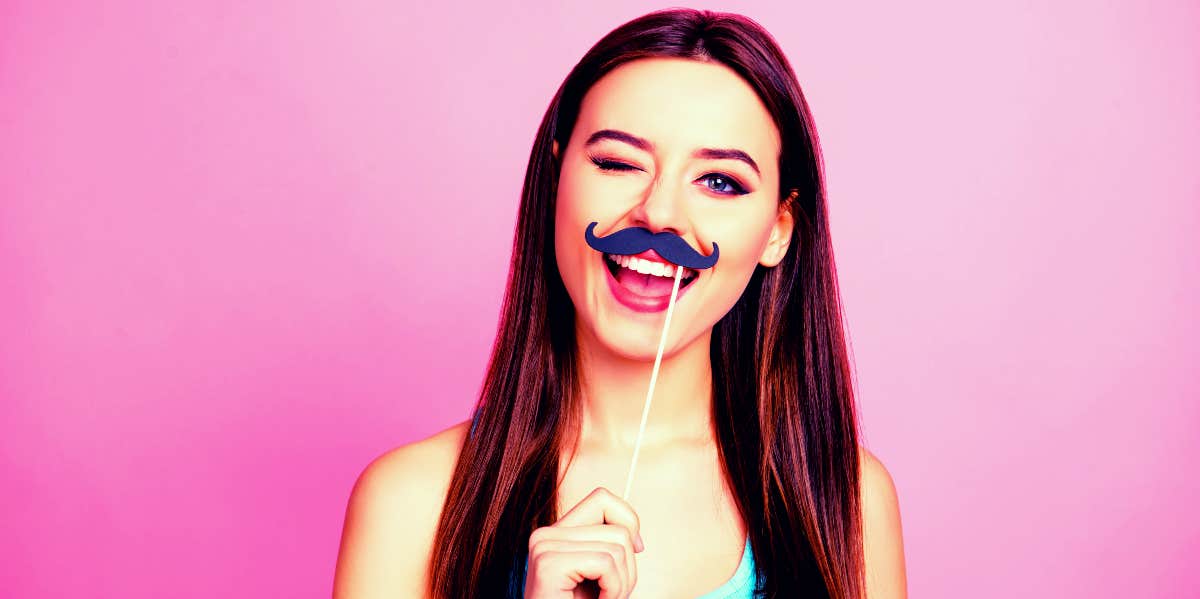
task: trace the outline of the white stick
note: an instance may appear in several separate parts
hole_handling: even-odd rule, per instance
[[[631,488],[642,439],[648,415],[659,370],[674,306],[676,301],[682,275],[684,268],[676,264],[675,271],[675,277],[672,291],[651,376],[648,392],[644,403],[644,407],[632,457],[625,488],[622,498],[628,500]]]

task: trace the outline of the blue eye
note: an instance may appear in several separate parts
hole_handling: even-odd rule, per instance
[[[712,185],[707,185],[708,189],[720,194],[727,195],[744,195],[749,192],[733,178],[727,175],[720,173],[709,173],[700,179],[707,179],[710,183],[715,181],[720,183],[715,187]],[[729,189],[729,191],[721,191],[724,189]]]

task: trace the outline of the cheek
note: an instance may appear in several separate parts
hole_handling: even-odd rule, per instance
[[[556,190],[555,215],[555,251],[561,277],[571,291],[574,281],[582,277],[592,250],[585,244],[584,235],[587,224],[594,220],[599,220],[601,216],[588,213],[595,211],[590,206],[588,199],[569,174],[564,173]]]
[[[743,293],[758,264],[758,253],[754,252],[750,246],[746,245],[738,248],[738,252],[730,251],[729,256],[730,260],[722,265],[718,280],[714,281],[719,287],[720,294],[728,300],[723,303],[731,307]],[[723,263],[726,257],[724,250],[720,259]]]
[[[721,253],[712,278],[713,287],[711,299],[725,310],[731,308],[743,294],[748,283],[758,265],[770,234],[770,228],[757,223],[743,223],[738,226],[725,228],[720,238],[714,237],[720,247]]]
[[[564,170],[559,180],[556,192],[555,212],[556,252],[560,265],[572,266],[577,269],[584,267],[594,256],[594,251],[585,243],[584,232],[590,222],[612,223],[621,217],[621,202],[614,201],[611,192],[582,176]]]
[[[712,218],[711,239],[720,245],[721,255],[718,262],[718,267],[723,265],[726,270],[738,272],[752,271],[762,256],[770,236],[773,223],[765,208],[756,205],[739,214],[728,214],[721,218]]]
[[[602,213],[606,204],[612,205],[616,202],[603,202],[607,192],[600,186],[588,181],[586,176],[579,176],[568,171],[564,171],[558,185],[556,207],[556,222],[567,224],[573,223],[580,224],[580,240],[586,224],[592,221],[603,221],[610,216]]]

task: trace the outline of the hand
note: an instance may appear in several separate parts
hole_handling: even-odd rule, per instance
[[[644,550],[638,517],[628,503],[605,488],[599,486],[552,525],[535,529],[529,539],[529,564],[524,593],[526,599],[627,599],[635,586],[637,578],[634,553]]]

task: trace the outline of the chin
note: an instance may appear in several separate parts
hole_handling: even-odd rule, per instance
[[[654,327],[627,321],[613,324],[600,330],[593,328],[589,334],[606,352],[626,360],[651,363],[656,359],[662,331],[661,322]],[[678,312],[673,316],[662,359],[668,359],[699,340],[694,328],[681,321]]]
[[[596,339],[612,354],[631,361],[653,362],[656,357],[661,329],[654,334],[652,339],[642,334],[631,331],[620,331],[596,332]],[[672,340],[668,338],[668,345]]]

